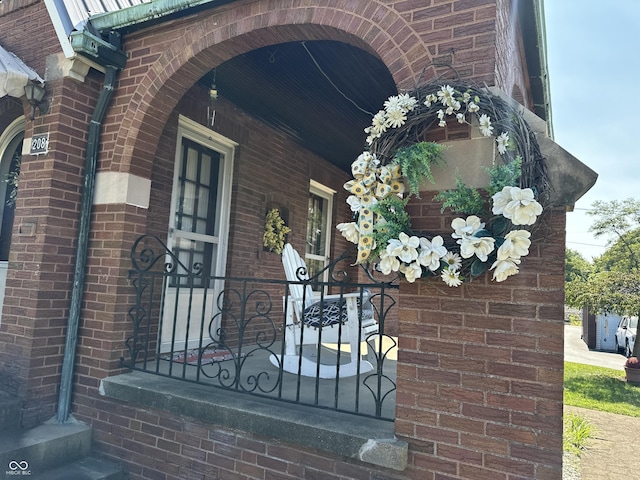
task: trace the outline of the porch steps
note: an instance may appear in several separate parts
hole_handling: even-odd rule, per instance
[[[21,409],[21,401],[1,391],[0,392],[0,432],[18,429],[20,425]]]
[[[36,480],[124,480],[123,469],[116,464],[88,456],[69,464],[45,472],[41,474],[36,474],[29,478]]]
[[[0,475],[5,474],[7,478],[27,476],[35,480],[120,480],[124,478],[122,468],[116,464],[90,457],[92,426],[78,423],[69,423],[65,424],[47,423],[28,429],[19,428],[20,420],[21,402],[5,394],[0,394]]]

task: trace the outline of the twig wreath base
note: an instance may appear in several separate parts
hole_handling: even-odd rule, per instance
[[[357,263],[366,264],[385,274],[396,272],[410,282],[422,277],[439,276],[448,286],[455,287],[489,270],[493,271],[493,280],[500,282],[517,273],[522,257],[528,255],[531,242],[531,234],[548,195],[549,187],[544,160],[534,135],[518,110],[510,103],[482,88],[460,83],[423,85],[410,92],[390,97],[366,129],[368,147],[352,164],[353,179],[343,186],[350,194],[347,200],[354,215],[353,221],[336,226],[346,239],[358,245]],[[405,207],[411,196],[418,196],[420,186],[426,179],[434,182],[430,167],[443,165],[443,145],[425,141],[425,134],[433,128],[445,128],[448,122],[459,122],[478,128],[482,136],[495,140],[494,156],[486,163],[490,181],[485,193],[467,186],[457,177],[455,189],[441,192],[434,198],[456,214],[463,215],[452,221],[450,239],[439,235],[415,234]]]

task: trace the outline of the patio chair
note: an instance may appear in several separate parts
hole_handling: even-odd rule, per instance
[[[310,284],[303,282],[309,279],[304,261],[290,244],[286,244],[282,253],[282,261],[289,287],[290,295],[286,299],[284,307],[286,313],[285,352],[284,356],[273,354],[270,358],[271,362],[278,367],[281,363],[284,371],[305,376],[325,378],[348,377],[373,370],[372,363],[361,358],[361,353],[367,347],[359,348],[362,342],[366,342],[371,335],[378,333],[378,325],[374,317],[368,291],[335,295],[324,295],[320,303]],[[318,363],[329,358],[337,360],[338,353],[319,352],[323,344],[338,344],[338,348],[349,344],[350,352],[340,351],[339,363]],[[359,307],[362,298],[362,308]]]

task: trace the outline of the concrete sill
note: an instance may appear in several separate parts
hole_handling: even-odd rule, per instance
[[[356,459],[368,463],[401,471],[407,467],[408,444],[394,437],[394,425],[390,422],[275,401],[189,383],[141,372],[131,372],[101,380],[100,394],[114,399],[193,418],[200,421],[242,431],[260,436]]]

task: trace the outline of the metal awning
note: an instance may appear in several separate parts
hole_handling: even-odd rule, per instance
[[[39,76],[37,72],[28,66],[14,54],[6,50],[0,45],[0,98],[7,95],[18,98],[24,96],[24,86],[31,80],[44,85],[44,80]]]

